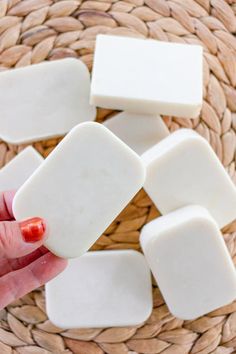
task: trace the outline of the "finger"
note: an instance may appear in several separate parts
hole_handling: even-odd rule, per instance
[[[0,278],[0,310],[6,306],[13,301],[21,297],[47,282],[56,276],[65,269],[67,265],[67,261],[56,256],[49,252],[44,255],[26,267],[16,271],[8,274]]]
[[[0,258],[7,258],[12,259],[21,257],[33,252],[35,250],[41,246],[45,239],[46,235],[46,226],[44,221],[40,218],[33,218],[19,223],[15,221],[11,222],[7,221],[0,222]]]
[[[15,193],[14,191],[9,191],[5,192],[0,192],[0,221],[6,220],[10,220],[14,219],[12,208],[12,203]]]
[[[23,257],[14,259],[0,259],[0,277],[6,274],[11,272],[25,267],[43,255],[49,252],[49,250],[43,246],[42,246],[33,252]]]

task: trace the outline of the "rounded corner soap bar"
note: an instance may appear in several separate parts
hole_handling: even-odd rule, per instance
[[[151,39],[143,39],[99,34],[96,38],[94,61],[92,75],[90,102],[101,107],[121,110],[145,114],[160,114],[191,118],[196,118],[200,112],[202,104],[203,70],[203,51],[201,46],[185,44],[164,42]]]
[[[81,122],[94,120],[96,115],[96,109],[89,104],[90,80],[90,75],[86,66],[81,60],[73,58],[66,58],[64,59],[36,64],[29,66],[5,71],[0,73],[0,105],[1,109],[0,122],[0,137],[7,142],[14,144],[26,143],[63,135],[70,131],[72,128]]]
[[[23,150],[6,165],[0,169],[0,191],[16,190],[24,184],[24,183],[41,164],[44,159],[32,146],[28,146]]]
[[[158,218],[145,225],[141,232],[140,242],[145,256],[170,311],[176,317],[186,320],[192,320],[218,308],[228,304],[236,298],[236,273],[234,265],[219,229],[215,221],[204,207],[197,206],[189,206],[177,210],[167,215]]]
[[[169,135],[168,129],[160,116],[146,115],[125,112],[121,112],[110,118],[103,123],[108,128],[131,148],[140,155],[167,136]]]
[[[64,258],[71,258],[80,256],[88,250],[96,240],[129,202],[144,184],[145,174],[145,169],[139,156],[111,132],[101,124],[92,122],[86,122],[78,125],[64,138],[38,169],[17,192],[13,202],[13,210],[15,218],[19,220],[37,216],[45,218],[48,228],[48,238],[45,242],[46,247],[55,254]]]
[[[192,204],[200,205],[207,208],[218,224],[220,228],[224,227],[236,218],[236,187],[208,142],[197,133],[189,129],[180,129],[167,137],[144,153],[141,157],[146,167],[146,178],[144,188],[162,214],[166,214],[179,208]]]
[[[103,251],[89,252],[77,259],[70,260],[67,268],[58,276],[50,282],[46,284],[46,310],[51,322],[57,326],[63,328],[96,328],[126,326],[134,326],[143,322],[150,316],[152,309],[152,296],[151,275],[144,256],[139,252],[132,250],[116,250],[112,251]]]

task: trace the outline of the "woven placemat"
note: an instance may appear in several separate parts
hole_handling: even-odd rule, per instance
[[[201,44],[204,48],[204,102],[200,119],[193,120],[162,117],[171,131],[184,127],[194,129],[209,141],[231,177],[236,182],[235,164],[236,130],[236,39],[234,35],[236,28],[236,0],[174,0],[170,1],[158,0],[99,0],[95,1],[9,0],[0,0],[0,69],[25,66],[45,60],[51,60],[67,57],[80,57],[91,70],[95,37],[97,33],[105,33],[154,38],[160,40],[175,42]],[[194,321],[184,321],[174,318],[169,312],[157,287],[153,283],[154,303],[154,310],[148,321],[141,326],[133,328],[121,328],[74,330],[63,331],[55,327],[49,322],[45,313],[44,290],[40,289],[26,296],[0,312],[0,354],[18,353],[25,354],[69,353],[84,354],[126,354],[130,353],[197,354],[223,354],[236,353],[236,302],[222,308]],[[97,242],[92,249],[120,249],[131,248],[139,250],[139,231],[142,226],[159,214],[145,192],[141,191]],[[0,141],[0,168],[13,158],[24,146],[13,146]],[[236,262],[236,222],[224,229],[224,236],[232,256]],[[35,148],[45,157],[53,150],[60,139],[53,139],[34,144]],[[114,112],[100,109],[96,120],[101,122]]]

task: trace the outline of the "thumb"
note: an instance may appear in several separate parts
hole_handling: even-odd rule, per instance
[[[0,222],[0,258],[18,258],[26,255],[32,252],[43,244],[45,238],[46,228],[45,222],[41,218],[35,217],[22,222],[18,222],[14,221],[12,222],[6,221]]]

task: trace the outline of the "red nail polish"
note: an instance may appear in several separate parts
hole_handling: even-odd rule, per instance
[[[19,223],[22,235],[25,242],[30,243],[38,242],[38,241],[42,240],[45,233],[46,227],[44,222],[43,219],[39,218],[40,217],[36,217],[21,222]]]

